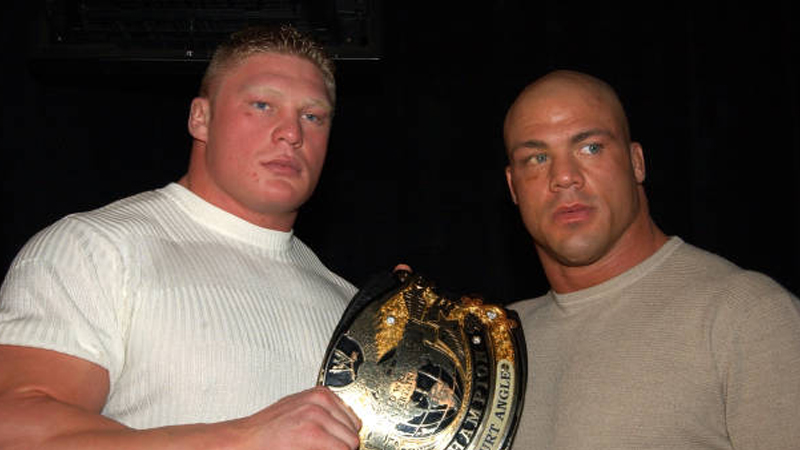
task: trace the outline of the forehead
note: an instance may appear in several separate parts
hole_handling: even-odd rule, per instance
[[[624,133],[624,115],[618,101],[611,95],[601,90],[580,83],[558,81],[531,86],[519,96],[510,109],[505,121],[504,132],[507,145],[512,145],[515,140],[532,138],[545,139],[547,134],[562,134],[569,135],[591,129],[601,129],[622,137]]]
[[[268,87],[275,90],[294,92],[300,95],[312,96],[330,103],[322,73],[313,62],[301,57],[276,53],[257,53],[244,58],[221,74],[217,87],[219,91],[232,89],[237,90],[256,89],[260,87]]]

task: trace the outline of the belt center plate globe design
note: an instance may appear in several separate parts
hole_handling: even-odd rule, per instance
[[[375,280],[356,295],[345,312],[335,332],[321,368],[318,383],[329,387],[352,408],[362,421],[360,449],[393,450],[503,450],[510,447],[522,408],[526,378],[525,346],[516,313],[496,305],[486,305],[478,298],[464,297],[456,300],[440,295],[433,284],[420,275],[400,271]]]

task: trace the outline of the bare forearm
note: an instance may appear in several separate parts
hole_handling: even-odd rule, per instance
[[[100,407],[87,409],[58,401],[51,396],[38,393],[29,396],[19,393],[0,395],[0,449],[93,450],[102,449],[125,450],[142,449],[165,450],[262,450],[353,450],[358,448],[360,421],[350,409],[328,388],[317,387],[288,396],[250,416],[212,424],[183,425],[144,430],[135,430],[97,414]]]
[[[112,449],[119,450],[148,448],[169,450],[192,449],[224,449],[235,448],[240,437],[236,431],[235,421],[212,424],[183,425],[144,430],[135,430],[95,413],[41,396],[15,397],[0,399],[0,449],[28,449],[35,448],[59,450],[77,450]]]

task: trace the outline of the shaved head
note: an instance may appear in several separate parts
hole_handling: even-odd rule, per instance
[[[522,91],[509,109],[504,122],[504,138],[506,142],[507,149],[511,150],[508,140],[508,125],[513,123],[528,109],[530,104],[540,104],[552,99],[567,99],[574,98],[598,104],[606,108],[615,119],[622,138],[627,142],[631,142],[628,120],[621,102],[615,90],[606,82],[590,75],[579,72],[564,70],[558,70],[547,74],[531,83]]]
[[[646,172],[641,144],[631,141],[627,118],[620,100],[612,87],[595,77],[572,71],[555,71],[526,86],[506,114],[503,133],[509,161],[506,176],[512,199],[518,206],[524,223],[532,237],[551,286],[558,292],[571,292],[602,282],[631,267],[651,254],[666,239],[650,219],[643,184]]]

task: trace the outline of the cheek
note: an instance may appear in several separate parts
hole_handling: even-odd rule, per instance
[[[234,141],[241,141],[253,138],[259,134],[264,132],[265,127],[263,121],[261,120],[251,112],[247,111],[239,111],[232,107],[230,111],[226,111],[217,116],[215,131],[229,140]]]
[[[252,182],[258,182],[260,179],[260,174],[259,172],[255,170],[250,169],[246,172],[246,178],[247,178]]]
[[[214,135],[216,146],[221,157],[229,161],[234,161],[242,159],[247,155],[253,153],[258,147],[258,143],[263,141],[263,136],[264,132],[263,127],[255,127],[250,125],[247,121],[241,120],[238,121],[234,120],[227,123],[222,123]]]
[[[549,188],[545,177],[533,171],[525,171],[512,176],[512,182],[517,199],[521,208],[524,204],[526,209],[530,209],[535,210],[540,208],[544,198],[548,195]]]
[[[241,139],[240,136],[230,135],[226,137],[220,136],[213,143],[214,145],[208,147],[207,162],[211,171],[217,173],[217,176],[226,178],[232,181],[239,180],[257,180],[259,175],[256,167],[248,162],[253,160],[247,156],[246,145],[246,141]]]
[[[321,171],[326,155],[327,151],[328,137],[327,133],[323,134],[306,133],[305,137],[306,143],[305,147],[306,149],[305,155],[307,163],[317,174]]]
[[[543,192],[538,188],[529,183],[523,186],[523,189],[516,189],[519,210],[523,220],[529,230],[532,231],[541,227],[545,214],[546,206]]]
[[[601,180],[597,180],[598,182],[594,190],[596,195],[601,199],[612,216],[611,220],[627,221],[627,216],[631,215],[636,209],[638,201],[637,198],[636,187],[630,177],[633,175],[626,173],[618,173],[616,178],[607,177]]]

